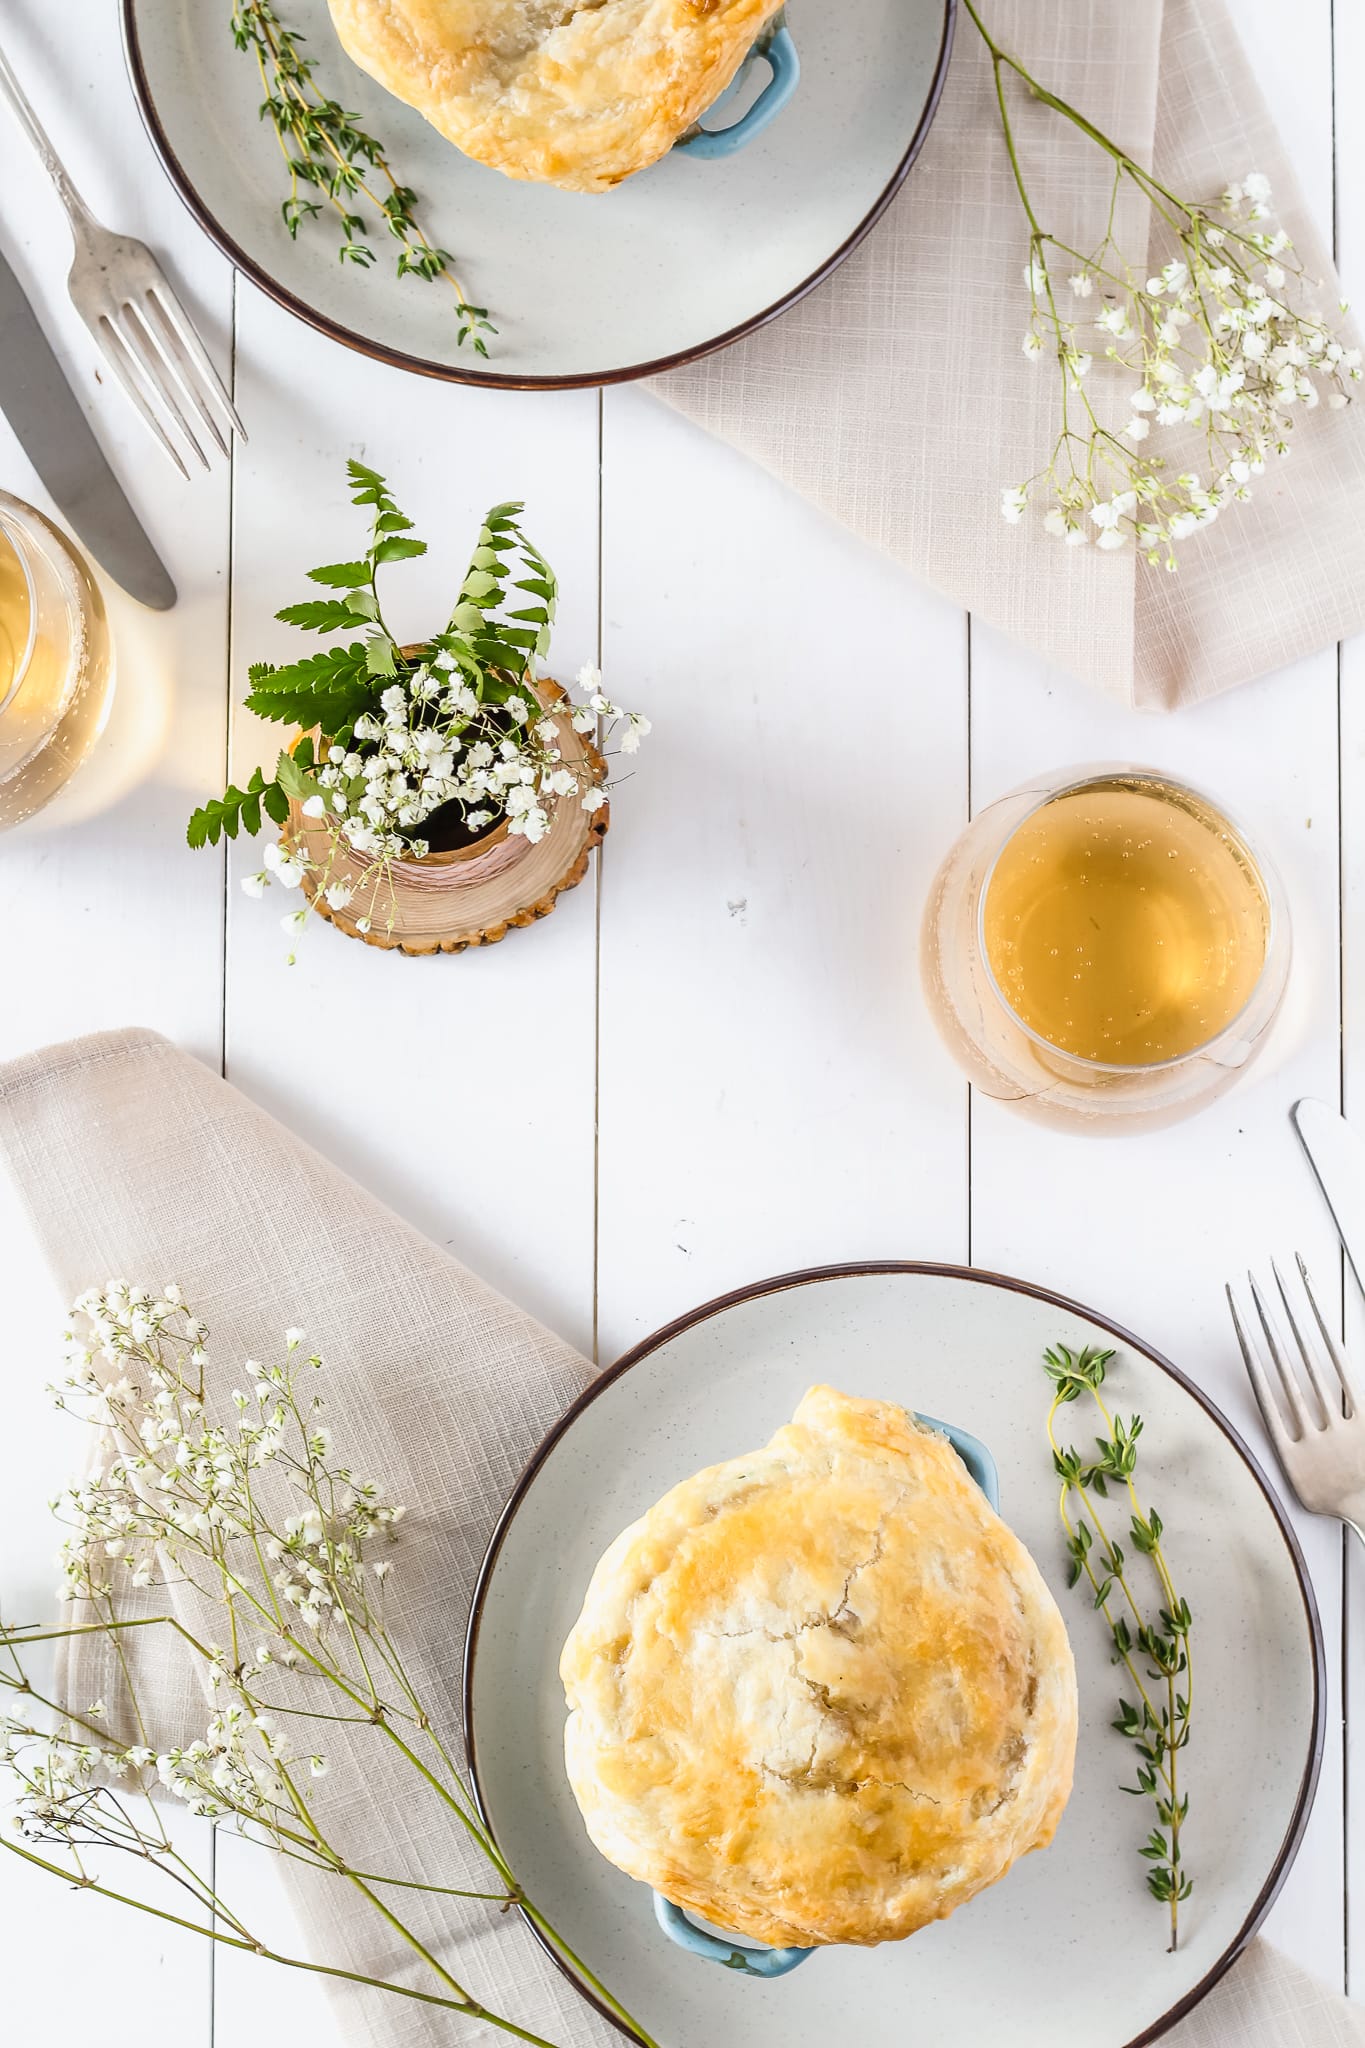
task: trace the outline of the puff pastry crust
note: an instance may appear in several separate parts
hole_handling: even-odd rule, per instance
[[[372,77],[417,110],[466,154],[509,175],[585,192],[603,191],[662,157],[729,84],[743,58],[783,0],[328,0],[335,25],[347,53]]]
[[[711,1468],[675,1487],[603,1555],[562,1655],[568,1776],[594,1845],[615,1865],[720,1927],[773,1945],[874,1944],[903,1937],[955,1910],[1052,1838],[1071,1789],[1077,1730],[1076,1676],[1064,1622],[1029,1552],[990,1508],[948,1441],[894,1406],[815,1387],[765,1449]]]

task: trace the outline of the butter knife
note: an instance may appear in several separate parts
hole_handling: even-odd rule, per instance
[[[176,588],[112,471],[9,263],[0,251],[0,407],[50,495],[83,544],[115,580],[136,599],[155,610],[167,610],[176,603]]]
[[[1359,1284],[1365,1290],[1365,1142],[1343,1117],[1323,1102],[1304,1098],[1293,1107],[1292,1117],[1300,1139],[1324,1195]]]

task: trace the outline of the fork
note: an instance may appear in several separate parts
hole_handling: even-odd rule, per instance
[[[1279,1268],[1271,1263],[1279,1302],[1292,1339],[1292,1351],[1253,1274],[1247,1275],[1255,1316],[1250,1337],[1231,1287],[1225,1289],[1241,1352],[1265,1426],[1289,1485],[1307,1510],[1340,1518],[1365,1542],[1365,1420],[1346,1359],[1329,1330],[1314,1295],[1303,1258],[1297,1257],[1298,1274],[1318,1335],[1306,1339]]]
[[[73,236],[74,258],[68,281],[71,299],[128,398],[173,464],[187,480],[190,473],[167,424],[171,424],[205,470],[210,464],[186,409],[225,457],[230,453],[224,427],[246,439],[242,422],[208,354],[155,256],[141,241],[109,232],[90,212],[63,166],[0,48],[0,96],[8,101],[49,175],[66,210]]]

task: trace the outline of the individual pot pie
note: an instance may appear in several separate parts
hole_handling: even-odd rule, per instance
[[[1077,1730],[1077,1684],[1064,1622],[1031,1556],[986,1501],[948,1441],[898,1407],[815,1387],[764,1449],[705,1470],[675,1488],[610,1546],[598,1565],[562,1656],[568,1776],[594,1845],[614,1864],[725,1931],[776,1946],[894,1941],[955,1910],[1052,1838],[1071,1789]]]
[[[723,91],[783,0],[328,0],[335,26],[347,53],[373,78],[422,114],[466,154],[511,176],[585,192],[603,192],[662,157]]]

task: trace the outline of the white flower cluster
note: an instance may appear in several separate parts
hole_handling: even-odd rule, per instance
[[[107,1708],[98,1700],[48,1730],[0,1713],[0,1761],[17,1787],[16,1820],[28,1839],[120,1840],[127,1818],[104,1790],[131,1780],[133,1789],[162,1788],[200,1814],[275,1827],[298,1816],[283,1774],[296,1766],[255,1694],[257,1681],[274,1669],[328,1669],[325,1639],[335,1621],[343,1638],[377,1625],[389,1560],[368,1561],[367,1549],[393,1538],[404,1511],[334,1459],[322,1399],[299,1388],[298,1371],[320,1372],[320,1357],[301,1358],[302,1329],[286,1331],[284,1364],[243,1363],[244,1386],[232,1391],[233,1422],[220,1425],[205,1410],[208,1328],[186,1308],[180,1287],[168,1285],[158,1294],[115,1281],[78,1299],[67,1336],[67,1375],[53,1394],[61,1407],[76,1407],[111,1440],[106,1454],[52,1505],[70,1530],[61,1554],[61,1599],[90,1603],[106,1627],[117,1619],[120,1590],[167,1582],[196,1584],[228,1611],[234,1640],[250,1626],[254,1648],[200,1646],[211,1688],[226,1695],[199,1741],[163,1752],[105,1734]],[[264,1505],[272,1477],[286,1481],[298,1511],[275,1518]],[[315,1755],[302,1760],[313,1778],[326,1774],[326,1759]],[[3,1679],[28,1704],[31,1689]]]
[[[272,1580],[282,1602],[316,1635],[321,1632],[349,1591],[366,1599],[365,1575],[381,1587],[391,1568],[387,1559],[366,1564],[362,1549],[368,1539],[380,1532],[392,1534],[404,1511],[401,1507],[379,1503],[373,1487],[366,1482],[347,1481],[343,1513],[324,1515],[316,1505],[285,1519],[282,1536],[269,1536],[264,1543],[265,1556],[277,1567]],[[315,1427],[311,1438],[311,1454],[321,1459],[329,1448],[326,1431]],[[280,1649],[264,1643],[256,1653],[267,1661],[287,1660],[290,1648],[287,1643]]]
[[[46,1734],[16,1717],[0,1714],[0,1765],[13,1787],[13,1826],[26,1840],[35,1841],[65,1836],[98,1792],[103,1755],[100,1748],[66,1733]]]
[[[423,856],[430,848],[418,829],[440,809],[454,803],[472,834],[505,818],[510,833],[537,844],[549,830],[554,803],[574,796],[590,815],[607,802],[598,767],[592,761],[565,764],[556,717],[544,713],[530,685],[499,704],[485,703],[459,672],[455,656],[435,643],[437,652],[383,692],[378,713],[359,717],[348,745],[333,745],[313,775],[318,790],[301,806],[305,815],[327,821],[330,837],[377,868],[394,859]],[[632,755],[651,729],[648,718],[624,711],[602,693],[600,671],[586,666],[577,677],[584,701],[567,703],[564,710],[578,734],[619,732],[619,751]],[[340,910],[354,899],[352,885],[329,881],[330,862],[314,867],[302,846],[266,848],[264,870],[243,879],[243,890],[258,898],[272,881],[297,889],[312,872],[329,907]],[[301,926],[307,912],[294,912],[284,919],[287,930]]]
[[[292,1963],[257,1920],[260,1901],[249,1882],[241,1913],[222,1893],[208,1835],[203,1856],[162,1815],[167,1800],[344,1884],[358,1883],[386,1926],[426,1957],[422,1939],[401,1919],[409,1895],[427,1895],[438,1913],[456,1899],[508,1906],[523,1895],[481,1820],[438,1719],[423,1706],[383,1610],[388,1558],[370,1563],[369,1552],[392,1539],[402,1512],[337,1462],[312,1377],[322,1366],[299,1328],[287,1329],[279,1366],[245,1360],[236,1389],[216,1399],[206,1331],[173,1285],[155,1293],[116,1282],[81,1297],[68,1334],[68,1375],[55,1397],[99,1426],[100,1465],[65,1497],[72,1523],[65,1591],[83,1603],[67,1629],[0,1625],[0,1820],[14,1856],[78,1890],[92,1888],[156,1914],[142,1887],[110,1891],[109,1850],[171,1879],[184,1920],[241,1950]],[[417,1871],[382,1829],[371,1859],[350,1798],[318,1799],[309,1782],[329,1775],[328,1736],[337,1723],[368,1730],[374,1756],[406,1759],[457,1841],[471,1840],[490,1864],[487,1890],[469,1890],[463,1872]],[[203,1733],[174,1747],[156,1727],[158,1703],[138,1700],[137,1660],[125,1656],[126,1629],[149,1629],[210,1685],[210,1705]],[[108,1673],[109,1699],[50,1698],[27,1660],[40,1643],[96,1638]],[[432,1956],[437,2006],[500,2025]],[[123,1606],[117,1595],[154,1555],[169,1592]],[[348,1820],[346,1848],[329,1839],[331,1814]],[[338,1972],[382,1990],[384,1979]],[[352,1759],[353,1794],[365,1767]]]
[[[1246,500],[1271,459],[1288,456],[1294,417],[1322,403],[1343,407],[1362,374],[1361,350],[1347,347],[1305,302],[1305,283],[1284,230],[1269,226],[1270,184],[1255,172],[1225,190],[1218,209],[1187,208],[1176,218],[1179,252],[1156,274],[1139,281],[1107,239],[1088,257],[1038,234],[1025,274],[1034,305],[1023,351],[1036,361],[1051,347],[1062,371],[1062,423],[1051,461],[1038,478],[1001,490],[1001,516],[1017,525],[1037,495],[1045,500],[1044,527],[1067,545],[1119,549],[1132,538],[1150,561],[1175,569],[1175,545],[1212,522],[1228,505]],[[1200,457],[1177,470],[1147,445],[1154,429],[1196,430],[1203,443]],[[1110,413],[1089,374],[1096,351],[1136,379]],[[1067,281],[1075,309],[1064,312],[1047,256],[1049,246],[1080,264]],[[1094,318],[1078,309],[1098,295],[1104,303]]]
[[[129,1763],[153,1764],[162,1787],[200,1817],[217,1818],[233,1815],[271,1827],[280,1816],[294,1817],[283,1774],[293,1762],[269,1715],[253,1712],[249,1706],[235,1700],[213,1715],[203,1739],[156,1756],[143,1749],[124,1752]]]
[[[114,1281],[104,1290],[81,1296],[68,1340],[68,1377],[56,1396],[61,1406],[78,1397],[112,1438],[113,1456],[99,1462],[53,1505],[71,1530],[62,1552],[62,1599],[110,1601],[121,1569],[136,1588],[157,1582],[168,1563],[173,1577],[194,1576],[198,1560],[220,1575],[238,1544],[274,1565],[279,1644],[265,1659],[290,1662],[288,1632],[296,1618],[317,1634],[350,1597],[362,1609],[368,1596],[367,1577],[381,1585],[389,1565],[364,1561],[367,1541],[394,1533],[403,1509],[382,1500],[374,1484],[333,1463],[322,1398],[299,1393],[294,1359],[305,1333],[286,1331],[286,1364],[244,1363],[251,1391],[234,1390],[235,1425],[227,1427],[208,1418],[202,1393],[208,1329],[185,1309],[179,1288],[168,1286],[159,1297]],[[275,1529],[264,1520],[258,1474],[267,1466],[281,1466],[304,1504]],[[314,1354],[306,1363],[316,1373],[322,1361]]]
[[[11,1779],[16,1830],[29,1841],[120,1839],[129,1823],[120,1797],[129,1790],[151,1792],[157,1785],[199,1817],[233,1817],[271,1830],[297,1819],[284,1776],[295,1765],[271,1718],[238,1700],[214,1713],[203,1736],[185,1747],[159,1752],[145,1744],[96,1743],[85,1739],[71,1719],[49,1733],[17,1718],[0,1716],[0,1764]],[[326,1759],[312,1756],[307,1761],[310,1776],[326,1775]],[[79,1718],[83,1722],[100,1719],[103,1703],[93,1703]]]

